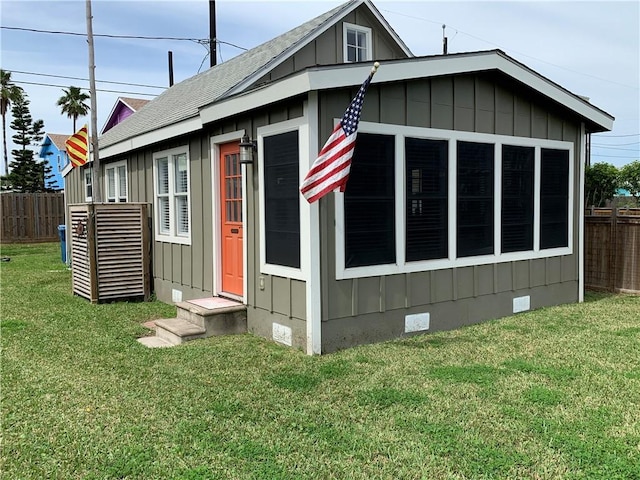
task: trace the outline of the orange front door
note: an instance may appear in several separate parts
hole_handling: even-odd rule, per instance
[[[221,223],[221,257],[222,279],[222,292],[240,296],[243,296],[243,240],[242,207],[242,177],[239,159],[239,143],[234,143],[220,145],[220,175],[221,183],[220,187]]]

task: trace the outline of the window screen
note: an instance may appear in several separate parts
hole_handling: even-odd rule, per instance
[[[569,167],[569,150],[542,149],[541,154],[540,221],[540,248],[543,249],[568,246],[568,227]]]
[[[406,138],[405,143],[406,173],[406,260],[411,261],[444,258],[448,255],[448,142],[444,140],[434,140],[410,138]]]
[[[501,252],[512,252],[533,250],[534,187],[534,167],[535,149],[531,147],[514,146],[504,145],[502,149],[502,172],[501,241]]]
[[[266,262],[270,264],[300,268],[300,236],[299,177],[299,149],[298,130],[264,138],[264,173],[265,217],[265,238]]]
[[[459,141],[457,145],[457,257],[464,257],[490,254],[494,253],[494,145]]]
[[[357,138],[349,178],[347,183],[344,200],[345,216],[345,267],[353,267],[394,263],[396,260],[395,253],[394,162],[394,148],[395,140],[393,136],[360,133]]]

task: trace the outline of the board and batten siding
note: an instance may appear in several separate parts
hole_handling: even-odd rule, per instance
[[[309,67],[321,65],[330,65],[344,63],[343,23],[353,24],[371,29],[373,56],[375,60],[389,60],[407,58],[406,54],[398,46],[388,33],[367,8],[359,7],[339,22],[330,27],[313,41],[309,43],[292,55],[288,59],[255,82],[255,86],[276,80]]]
[[[275,323],[291,329],[291,345],[297,348],[306,348],[306,293],[304,281],[268,274],[260,271],[260,223],[259,219],[260,179],[258,164],[258,157],[256,153],[254,164],[246,167],[246,180],[245,203],[246,207],[245,236],[247,244],[247,290],[246,294],[247,308],[247,325],[249,332],[268,338],[272,338],[272,328]],[[213,136],[229,131],[245,129],[251,138],[257,139],[259,128],[299,118],[304,115],[303,99],[299,98],[268,108],[258,110],[249,117],[243,117],[213,133]]]
[[[328,352],[362,343],[368,343],[401,336],[405,333],[405,315],[430,313],[430,331],[455,328],[480,321],[509,315],[514,312],[513,298],[523,296],[530,296],[530,309],[578,301],[578,233],[580,219],[576,213],[573,217],[573,254],[552,257],[359,278],[336,280],[335,198],[330,194],[320,210],[321,240],[322,316],[322,352]],[[382,85],[371,84],[365,100],[362,121],[377,123],[566,141],[574,144],[572,163],[574,167],[572,208],[579,212],[580,123],[553,105],[514,84],[508,84],[491,73],[442,77]],[[327,138],[333,127],[333,118],[339,118],[356,91],[323,92],[320,97],[320,138]]]

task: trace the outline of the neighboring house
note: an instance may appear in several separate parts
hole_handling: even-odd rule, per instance
[[[611,130],[613,117],[499,51],[415,57],[369,0],[347,3],[241,55],[173,86],[99,139],[104,182],[109,182],[116,170],[127,177],[116,195],[123,201],[152,203],[152,272],[156,297],[166,302],[217,296],[229,297],[246,304],[249,331],[316,354],[418,332],[448,329],[521,311],[583,300],[583,183],[586,134]],[[370,69],[374,59],[382,63],[366,95],[350,179],[345,193],[333,193],[310,205],[300,195],[299,184]],[[85,202],[87,169],[78,168],[67,175],[67,197],[70,203]],[[239,164],[240,139],[246,134],[257,143],[253,164]]]
[[[101,132],[103,134],[139,110],[151,100],[123,97],[119,97],[113,107]]]
[[[56,190],[64,190],[64,184],[63,171],[68,162],[65,143],[70,135],[47,133],[44,137],[39,153],[39,157],[48,163],[51,167],[51,173],[53,176],[47,183],[46,187]]]

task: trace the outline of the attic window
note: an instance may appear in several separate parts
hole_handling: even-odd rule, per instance
[[[343,26],[344,52],[344,62],[353,62],[368,61],[372,59],[372,32],[370,28],[344,23]]]

